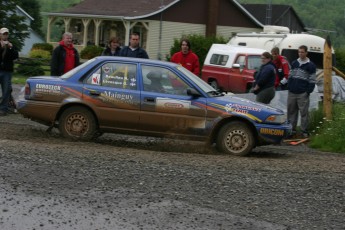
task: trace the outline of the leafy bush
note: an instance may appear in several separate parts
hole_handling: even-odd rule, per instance
[[[335,50],[336,60],[336,67],[341,71],[344,73],[345,73],[345,48],[342,48]]]
[[[53,45],[49,43],[37,43],[33,44],[33,45],[31,49],[32,51],[35,50],[41,50],[48,51],[51,55],[53,51]]]
[[[51,57],[51,53],[49,51],[37,49],[33,49],[35,50],[31,50],[29,53],[29,57],[32,58],[37,58],[50,59]]]
[[[199,58],[200,68],[202,69],[203,64],[209,50],[212,45],[212,44],[216,43],[220,44],[224,44],[228,41],[223,37],[219,36],[206,37],[203,35],[195,34],[192,34],[188,35],[184,35],[179,39],[175,38],[174,41],[173,45],[170,50],[170,55],[165,58],[169,61],[170,61],[171,56],[175,53],[181,50],[180,41],[182,38],[186,38],[190,41],[191,45],[191,49]]]
[[[44,70],[41,65],[42,65],[42,62],[37,60],[31,59],[26,59],[25,61],[21,62],[18,66],[16,70],[18,74],[21,74],[25,76],[35,76],[44,75]]]
[[[86,46],[80,53],[80,57],[83,59],[89,59],[93,58],[97,56],[100,56],[103,50],[103,48],[102,47],[91,45],[93,46]]]

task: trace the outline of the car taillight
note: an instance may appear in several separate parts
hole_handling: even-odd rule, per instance
[[[30,86],[27,82],[25,85],[25,95],[30,95],[31,91]]]

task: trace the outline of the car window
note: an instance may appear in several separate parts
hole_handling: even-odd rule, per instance
[[[133,89],[137,89],[136,72],[136,65],[132,64],[120,63],[110,62],[104,64],[100,67],[96,69],[86,81],[87,84],[91,84],[114,88]]]
[[[187,95],[187,89],[189,86],[176,74],[170,70],[161,67],[149,66],[144,65],[142,68],[142,72],[144,87],[144,91],[147,91],[160,93],[180,95]]]

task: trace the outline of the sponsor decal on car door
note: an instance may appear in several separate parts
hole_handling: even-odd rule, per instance
[[[136,65],[132,64],[126,64],[114,62],[109,62],[96,69],[85,82],[83,92],[83,99],[94,106],[94,110],[97,114],[101,127],[114,127],[128,129],[136,129],[139,121],[140,99],[140,92],[137,86]]]
[[[192,99],[192,97],[187,95],[187,89],[189,86],[177,75],[170,70],[158,67],[148,66],[142,66],[142,81],[141,106],[140,126],[142,129],[154,132],[164,132],[190,134],[197,132],[201,132],[205,129],[206,115],[206,108],[196,104],[205,104],[206,102],[205,98],[200,98]],[[153,88],[152,85],[156,85]]]

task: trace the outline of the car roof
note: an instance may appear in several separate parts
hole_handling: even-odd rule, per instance
[[[174,67],[178,66],[178,64],[166,61],[157,60],[149,59],[138,58],[128,57],[110,56],[98,56],[94,58],[100,61],[120,61],[131,62],[147,64],[156,65],[163,65],[167,66]]]

